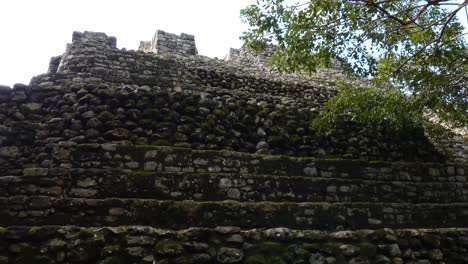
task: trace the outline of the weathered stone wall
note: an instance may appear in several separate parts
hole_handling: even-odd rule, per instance
[[[139,51],[147,52],[152,52],[158,54],[170,54],[180,56],[190,56],[197,55],[197,51],[195,43],[195,39],[193,35],[182,33],[179,37],[175,34],[168,33],[161,30],[157,30],[151,42],[147,41],[142,41],[140,44]]]
[[[207,151],[178,148],[143,146],[132,147],[109,144],[57,144],[51,151],[53,156],[50,161],[52,168],[32,167],[23,169],[22,175],[1,177],[0,190],[7,196],[1,199],[0,226],[23,225],[62,224],[65,218],[68,224],[117,226],[135,224],[177,229],[198,226],[234,225],[246,228],[286,226],[293,228],[316,229],[356,229],[386,227],[403,228],[464,227],[468,211],[465,165],[370,162],[347,160],[319,160],[308,158],[257,155],[228,151]],[[199,200],[189,202],[185,199]]]
[[[198,149],[224,149],[248,152],[295,155],[295,156],[338,157],[384,160],[436,161],[441,158],[420,130],[420,137],[410,133],[405,137],[386,136],[383,131],[366,130],[360,126],[349,124],[327,136],[316,135],[309,125],[315,114],[293,101],[281,101],[268,96],[259,101],[249,97],[248,93],[229,93],[214,89],[212,93],[199,95],[169,90],[159,87],[113,84],[88,74],[58,73],[39,76],[33,80],[30,86],[19,85],[14,89],[5,88],[3,94],[5,102],[0,105],[3,114],[0,119],[2,127],[2,161],[5,168],[21,168],[28,164],[39,164],[48,168],[52,144],[102,143],[108,141],[118,141],[136,144],[145,144],[190,147]],[[12,155],[8,149],[13,150]]]
[[[299,80],[297,84],[279,79],[262,79],[232,67],[227,63],[200,57],[178,58],[116,49],[116,40],[101,33],[74,33],[73,42],[62,57],[58,73],[38,76],[27,87],[31,96],[18,104],[8,96],[5,106],[10,112],[24,104],[32,103],[38,106],[34,123],[45,126],[39,136],[42,140],[48,137],[77,140],[92,142],[106,140],[126,140],[140,144],[178,145],[188,147],[215,149],[231,149],[240,151],[307,156],[341,156],[349,158],[388,160],[416,160],[435,161],[441,158],[428,140],[424,138],[421,131],[410,132],[404,137],[387,136],[384,131],[372,131],[349,123],[329,136],[317,136],[309,127],[310,122],[333,91],[330,87],[316,87],[312,80]],[[117,137],[110,136],[112,131],[121,133]],[[54,58],[52,69],[57,62]],[[121,83],[139,83],[126,85]]]
[[[142,227],[129,227],[107,228],[59,227],[13,227],[0,229],[0,260],[4,263],[157,263],[238,263],[257,264],[276,263],[280,264],[293,263],[309,263],[313,264],[336,263],[449,263],[454,264],[467,262],[468,233],[467,229],[388,229],[328,232],[309,230],[293,230],[282,228],[259,230],[242,230],[230,227],[220,227],[215,229],[201,228],[192,228],[187,230],[173,231]]]
[[[0,179],[0,191],[5,194],[14,195],[46,195],[85,198],[123,197],[132,198],[171,199],[216,200],[261,201],[348,202],[403,202],[426,203],[437,201],[441,203],[462,202],[468,201],[467,175],[468,167],[463,165],[445,164],[370,162],[366,161],[304,158],[244,154],[230,151],[208,151],[161,147],[127,146],[121,147],[111,144],[85,144],[70,147],[57,146],[54,150],[53,168],[30,167],[24,169],[20,175],[11,175]]]
[[[267,174],[279,176],[300,176],[347,179],[363,179],[387,181],[446,182],[467,182],[466,173],[467,166],[462,164],[419,163],[370,161],[337,159],[321,159],[251,154],[231,151],[213,151],[151,146],[119,146],[111,144],[84,144],[69,148],[59,146],[57,152],[68,152],[68,156],[57,156],[55,161],[57,166],[62,167],[97,168],[115,168],[170,172],[190,172],[205,173],[210,172],[256,174],[263,175]],[[63,162],[71,162],[71,165],[63,165]]]
[[[434,140],[435,145],[439,150],[442,153],[446,156],[448,160],[451,160],[455,162],[464,163],[468,163],[468,142],[461,136],[456,137],[443,139]]]
[[[51,60],[48,73],[33,78],[30,85],[0,86],[0,227],[0,263],[356,263],[466,263],[468,202],[467,163],[456,156],[456,163],[447,162],[419,128],[399,136],[387,134],[384,128],[373,129],[346,122],[330,135],[318,135],[308,125],[328,99],[335,93],[333,80],[252,70],[234,61],[228,62],[192,55],[192,37],[168,35],[167,43],[155,41],[142,45],[152,53],[118,50],[115,39],[102,33],[75,33],[66,53]],[[175,48],[170,52],[154,53],[153,45]],[[186,46],[176,43],[183,37],[189,42]],[[401,228],[434,228],[427,230],[405,229]]]
[[[271,65],[270,60],[273,55],[279,51],[278,47],[272,46],[267,46],[263,52],[254,51],[246,47],[243,47],[239,49],[230,49],[228,54],[226,55],[225,60],[230,63],[254,72],[263,72],[267,73],[271,76],[281,76],[282,79],[292,80],[313,79],[324,83],[328,83],[330,87],[333,87],[337,81],[345,81],[357,86],[371,86],[372,84],[369,80],[362,78],[355,78],[345,72],[342,65],[336,61],[332,63],[331,67],[325,68],[318,68],[315,73],[289,73],[281,72],[273,65]]]
[[[34,145],[36,141],[36,133],[42,127],[44,114],[43,115],[42,102],[35,99],[31,87],[21,84],[15,84],[12,90],[10,87],[0,86],[0,168],[3,173],[19,174],[23,166],[35,159],[34,155],[35,149]],[[45,149],[45,146],[40,146],[39,148]]]
[[[300,100],[307,99],[311,107],[319,108],[329,97],[335,93],[334,89],[327,84],[313,79],[282,79],[278,77],[270,76],[232,65],[226,62],[199,56],[192,56],[186,57],[174,56],[170,53],[158,54],[119,50],[112,45],[114,39],[103,39],[101,34],[97,39],[94,33],[85,32],[74,39],[62,59],[58,72],[88,72],[111,82],[144,85],[155,85],[165,88],[173,88],[189,90],[212,92],[208,87],[214,87],[221,89],[250,92],[254,97],[262,95],[279,96]]]
[[[231,149],[240,151],[322,157],[327,156],[384,160],[416,160],[435,161],[441,160],[431,143],[422,136],[422,132],[408,132],[407,137],[397,138],[382,131],[373,131],[354,125],[349,125],[326,137],[316,135],[309,127],[311,120],[330,95],[320,93],[331,89],[315,87],[311,80],[300,80],[296,85],[280,79],[263,80],[220,61],[194,56],[184,60],[116,49],[116,39],[101,33],[75,32],[72,43],[62,58],[59,73],[39,76],[33,79],[30,86],[20,86],[11,92],[7,87],[1,91],[1,108],[6,110],[0,119],[4,128],[0,137],[5,148],[19,145],[5,141],[9,134],[19,136],[9,138],[15,141],[22,137],[28,140],[41,139],[39,143],[72,139],[84,141],[125,140],[141,144],[178,145],[188,147],[215,149]],[[105,138],[114,129],[124,133],[116,138]],[[8,149],[3,149],[3,157],[14,161],[17,157],[8,157]],[[34,156],[41,153],[30,151],[20,151]],[[146,85],[122,85],[122,83],[142,83]],[[54,58],[51,68],[56,67],[58,58]],[[463,155],[456,160],[463,162]],[[11,127],[16,125],[20,132]],[[41,131],[36,139],[37,130]]]
[[[0,226],[35,225],[61,225],[102,226],[142,225],[171,229],[177,229],[201,226],[207,227],[226,226],[236,226],[244,228],[261,228],[284,227],[303,229],[333,230],[340,229],[350,230],[365,229],[373,229],[381,227],[398,228],[425,228],[466,227],[466,219],[468,215],[468,203],[454,203],[444,204],[432,203],[428,204],[394,203],[368,203],[360,202],[340,203],[286,202],[282,203],[266,202],[245,203],[234,201],[210,201],[200,202],[187,200],[181,201],[122,198],[89,199],[77,198],[59,198],[47,196],[12,196],[8,197],[0,197],[0,205],[3,209],[0,213]]]
[[[306,175],[290,176],[256,175],[252,174],[213,172],[165,172],[163,167],[160,171],[140,170],[136,171],[117,169],[98,169],[94,168],[86,169],[77,168],[67,169],[55,169],[29,168],[25,169],[25,176],[5,176],[0,179],[0,191],[6,196],[22,195],[33,196],[45,196],[79,198],[91,198],[96,199],[110,197],[137,198],[167,200],[223,201],[224,200],[234,200],[242,202],[267,201],[278,202],[346,202],[423,203],[431,203],[435,201],[442,203],[455,203],[468,202],[468,187],[466,182],[456,181],[406,181],[372,180],[361,178],[339,178],[311,177]],[[167,167],[168,171],[172,171],[173,167]],[[339,166],[340,162],[334,165]]]
[[[0,199],[3,210],[0,214],[0,225],[11,225],[58,224],[66,218],[68,223],[88,226],[97,225],[123,225],[136,224],[156,226],[167,228],[185,228],[195,226],[237,225],[245,228],[287,226],[295,228],[332,229],[338,228],[353,229],[384,227],[403,228],[464,227],[468,213],[467,203],[468,197],[466,165],[370,162],[350,160],[322,160],[318,159],[257,155],[227,151],[206,151],[177,148],[142,146],[118,146],[111,144],[85,144],[76,146],[68,145],[57,146],[52,152],[54,156],[53,168],[25,168],[20,176],[1,177],[0,190],[8,196]],[[185,199],[196,200],[189,203]]]

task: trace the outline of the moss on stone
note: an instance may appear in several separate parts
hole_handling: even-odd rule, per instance
[[[159,139],[154,141],[150,144],[157,146],[170,146],[171,144],[168,140],[164,139]]]
[[[177,238],[178,238],[180,239],[185,237],[186,235],[186,230],[177,230],[176,233]]]
[[[305,243],[301,246],[303,246],[303,248],[309,251],[313,252],[318,251],[321,247],[322,246],[318,243]]]
[[[258,255],[254,255],[247,257],[244,263],[247,264],[268,264],[270,263],[264,255],[256,254]]]
[[[28,234],[30,235],[32,235],[36,234],[39,230],[40,231],[41,228],[39,227],[31,227],[28,229]]]
[[[47,127],[47,124],[40,122],[35,122],[31,123],[31,126],[37,129],[43,129]]]
[[[425,245],[436,248],[440,246],[440,238],[439,236],[434,234],[429,234],[427,233],[422,236],[422,241]]]
[[[131,176],[138,177],[142,176],[140,177],[145,177],[154,176],[155,174],[155,172],[153,171],[148,171],[138,170],[136,171],[132,171],[127,175]]]
[[[154,249],[157,254],[164,255],[178,255],[182,253],[183,251],[183,247],[182,242],[169,239],[164,239],[160,241],[155,245]]]
[[[289,137],[290,142],[294,144],[298,144],[302,142],[302,138],[301,136],[297,134],[293,134],[293,135]]]
[[[127,263],[123,257],[119,256],[111,256],[107,258],[101,263],[110,264],[123,264]]]
[[[227,115],[223,110],[219,109],[214,109],[212,112],[212,114],[221,119],[225,119]]]
[[[14,263],[21,264],[47,264],[51,263],[51,259],[50,259],[46,256],[37,255],[31,252],[32,253],[28,253],[22,252],[20,256],[14,261]]]
[[[390,163],[388,161],[376,160],[370,160],[372,161],[368,161],[369,165],[375,167],[379,167],[390,166]]]
[[[275,254],[275,255],[284,251],[287,248],[282,243],[271,241],[264,241],[258,245],[258,252],[266,254]]]
[[[358,246],[360,250],[360,255],[366,258],[372,259],[376,254],[377,252],[377,250],[376,246],[370,243],[364,242],[362,244],[361,242]]]
[[[339,247],[340,245],[338,243],[332,242],[328,242],[324,244],[323,243],[322,250],[330,254],[334,254],[338,252],[340,252]]]

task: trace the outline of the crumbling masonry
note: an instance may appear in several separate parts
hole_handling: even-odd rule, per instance
[[[198,55],[193,36],[185,34],[179,36],[158,30],[151,42],[141,42],[139,51],[116,49],[116,39],[103,33],[75,32],[64,54],[51,59],[48,73],[33,78],[29,85],[0,86],[0,263],[329,263],[468,263],[468,166],[466,145],[452,142],[436,144],[426,137],[422,128],[397,137],[389,135],[383,129],[373,129],[352,123],[345,123],[330,135],[317,135],[310,127],[310,123],[330,97],[336,94],[335,81],[343,76],[338,69],[324,69],[309,77],[277,73],[266,66],[264,57],[241,50],[231,50],[226,60],[213,59]]]

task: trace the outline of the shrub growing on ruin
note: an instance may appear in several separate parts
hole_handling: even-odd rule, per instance
[[[319,133],[326,133],[331,131],[339,125],[339,123],[350,121],[373,127],[383,127],[389,132],[396,133],[419,126],[421,125],[423,118],[423,108],[419,101],[414,97],[404,94],[400,90],[392,88],[386,89],[371,87],[353,87],[348,84],[339,84],[339,93],[328,101],[321,112],[313,121],[311,125]]]

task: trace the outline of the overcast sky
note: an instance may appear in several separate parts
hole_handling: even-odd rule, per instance
[[[239,13],[240,9],[254,2],[254,0],[93,0],[0,0],[0,84],[11,86],[15,83],[29,83],[31,77],[46,72],[50,57],[62,54],[65,50],[66,43],[71,42],[72,31],[91,31],[104,32],[108,35],[117,37],[118,48],[137,49],[141,40],[151,40],[156,29],[179,34],[183,32],[195,35],[196,42],[199,54],[214,57],[222,58],[227,54],[230,47],[238,48],[242,44],[238,37],[247,27],[240,22]]]
[[[183,32],[195,35],[196,42],[199,54],[214,57],[222,58],[227,54],[230,47],[237,48],[241,46],[240,35],[248,27],[240,22],[239,13],[240,9],[257,1],[253,0],[99,0],[0,0],[0,84],[12,86],[15,82],[29,83],[31,77],[46,72],[50,57],[62,54],[65,50],[66,43],[71,42],[72,31],[91,31],[104,32],[111,36],[117,37],[118,48],[137,49],[140,41],[145,40],[151,40],[156,29],[179,34]],[[462,16],[461,21],[467,26],[466,17]]]

